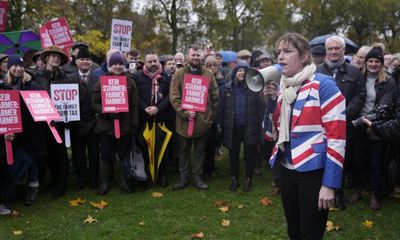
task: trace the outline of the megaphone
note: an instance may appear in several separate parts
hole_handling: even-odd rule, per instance
[[[266,83],[270,81],[274,81],[278,83],[280,79],[282,71],[282,66],[278,64],[275,64],[260,70],[259,70],[252,68],[248,69],[245,74],[245,81],[249,89],[254,92],[261,92],[265,84]]]

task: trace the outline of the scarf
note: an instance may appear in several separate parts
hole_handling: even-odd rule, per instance
[[[159,80],[163,77],[161,77],[162,69],[161,64],[158,64],[158,68],[155,72],[151,72],[147,69],[146,64],[143,68],[143,72],[147,77],[151,79],[152,83],[151,92],[151,103],[152,105],[156,105],[158,100],[158,93],[159,89],[158,80]]]
[[[328,60],[325,61],[328,66],[328,67],[332,72],[337,70],[340,66],[342,66],[345,61],[345,58],[343,58],[341,59],[336,62],[332,62]]]
[[[280,118],[279,116],[280,124],[279,135],[278,139],[277,144],[283,152],[284,148],[284,142],[289,142],[290,138],[289,137],[290,117],[291,113],[291,105],[297,98],[297,93],[300,88],[305,80],[311,79],[314,74],[316,70],[315,64],[311,64],[305,66],[302,71],[298,73],[293,77],[289,78],[283,75],[281,79],[281,84],[280,88],[281,90],[281,94],[279,97],[278,101],[281,101]]]

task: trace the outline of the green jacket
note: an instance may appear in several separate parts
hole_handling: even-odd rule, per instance
[[[212,124],[216,119],[219,99],[219,95],[218,86],[216,81],[212,73],[201,66],[201,75],[210,78],[208,89],[207,103],[205,112],[196,112],[196,115],[193,135],[190,137],[197,137],[205,135]],[[170,91],[169,96],[170,102],[176,112],[176,132],[181,136],[189,138],[187,133],[188,129],[188,125],[189,111],[182,109],[181,103],[183,91],[184,81],[184,75],[191,72],[189,67],[186,66],[182,68],[177,70],[173,76],[170,86]]]

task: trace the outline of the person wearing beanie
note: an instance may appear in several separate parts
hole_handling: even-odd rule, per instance
[[[359,126],[356,130],[354,145],[354,169],[356,169],[353,177],[354,179],[355,191],[349,200],[354,203],[361,199],[361,187],[365,185],[363,181],[363,176],[369,176],[369,185],[372,191],[369,207],[375,211],[381,209],[380,201],[384,194],[383,184],[384,174],[383,176],[385,150],[388,143],[373,131],[366,131],[364,126]],[[359,117],[373,113],[378,106],[382,107],[387,106],[390,108],[393,103],[397,89],[394,81],[390,76],[386,74],[384,67],[384,56],[382,47],[374,47],[367,53],[364,66],[362,72],[362,78],[365,84],[366,90],[366,96],[363,103]],[[363,172],[366,161],[368,167],[367,172]]]
[[[125,60],[119,52],[114,52],[110,57],[108,61],[108,72],[105,76],[120,76],[126,78],[129,110],[129,112],[117,113],[102,113],[102,98],[100,81],[97,81],[94,86],[92,97],[92,107],[97,117],[97,120],[94,131],[98,134],[100,145],[102,146],[100,150],[99,175],[99,187],[98,192],[101,196],[107,194],[110,188],[110,173],[113,168],[113,161],[115,158],[115,154],[118,154],[119,159],[122,160],[128,156],[132,142],[132,138],[136,138],[139,124],[139,100],[137,87],[135,82],[133,76],[126,72],[125,64]],[[131,179],[127,179],[121,168],[121,188],[124,192],[131,193],[132,191],[132,184]],[[119,139],[115,139],[114,119],[119,119],[120,125],[120,133],[121,135]]]
[[[125,61],[122,55],[118,52],[114,53],[113,53],[110,58],[108,62],[108,66],[109,68],[113,66],[114,65],[118,64],[126,66],[125,65]]]
[[[347,122],[346,135],[346,147],[344,171],[346,173],[350,173],[347,168],[352,161],[352,142],[356,141],[358,140],[353,139],[354,133],[354,129],[352,126],[351,121],[357,118],[361,109],[366,94],[365,89],[365,85],[361,78],[361,74],[358,68],[350,64],[345,61],[345,51],[346,47],[344,38],[340,36],[335,35],[326,39],[324,52],[326,52],[326,56],[323,63],[317,66],[317,72],[320,73],[331,76],[334,78],[339,89],[344,96],[346,101],[346,118]],[[335,190],[335,208],[342,210],[345,208],[343,185],[345,181],[345,175],[343,175],[342,187]],[[310,52],[314,52],[312,48]]]
[[[230,159],[230,173],[232,178],[229,190],[234,191],[239,187],[240,165],[239,159],[241,146],[242,142],[244,146],[245,176],[245,180],[243,192],[249,192],[252,187],[252,180],[256,158],[255,154],[261,138],[261,114],[256,114],[261,108],[261,103],[260,94],[250,91],[245,83],[244,75],[246,71],[249,67],[247,63],[238,63],[232,71],[232,77],[225,87],[222,96],[222,101],[220,105],[220,112],[218,118],[218,122],[223,134],[223,145],[229,149]]]
[[[47,164],[50,170],[51,178],[49,185],[47,188],[52,190],[52,196],[55,198],[59,197],[65,194],[67,189],[67,179],[69,164],[66,148],[64,143],[58,143],[53,136],[49,128],[46,129],[47,153]],[[49,46],[51,47],[44,48],[41,54],[40,58],[46,65],[45,69],[41,70],[37,73],[37,81],[41,87],[51,95],[50,88],[51,90],[51,84],[62,84],[71,83],[70,79],[67,74],[60,68],[68,62],[68,57],[63,50],[55,46]],[[65,128],[70,128],[69,124],[62,122],[56,122],[54,124],[61,138],[64,139]]]
[[[14,165],[9,168],[16,168],[17,173],[12,176],[17,178],[8,182],[12,183],[17,183],[19,178],[27,171],[28,181],[26,189],[25,205],[31,205],[36,201],[39,190],[39,162],[46,154],[45,129],[43,124],[34,122],[26,106],[24,101],[21,100],[21,116],[24,129],[23,133],[15,134],[14,144],[14,155],[15,160]],[[9,69],[4,79],[4,83],[6,88],[19,91],[42,90],[42,89],[37,82],[33,80],[35,77],[25,70],[24,63],[21,57],[17,55],[11,55],[8,59],[8,67]],[[14,186],[10,186],[6,188],[11,188]]]
[[[99,150],[98,140],[94,130],[96,122],[96,118],[95,113],[92,107],[91,102],[94,86],[99,81],[99,77],[95,76],[92,66],[93,63],[88,48],[80,48],[75,57],[75,63],[77,67],[77,71],[69,75],[72,83],[77,83],[79,87],[80,117],[80,121],[73,124],[71,128],[71,138],[72,158],[78,182],[78,189],[82,189],[88,185],[91,189],[96,189],[98,180]]]

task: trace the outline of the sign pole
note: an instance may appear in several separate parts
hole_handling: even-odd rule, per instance
[[[8,140],[5,141],[6,147],[6,151],[7,161],[8,165],[12,165],[13,163],[13,155],[12,142]]]

